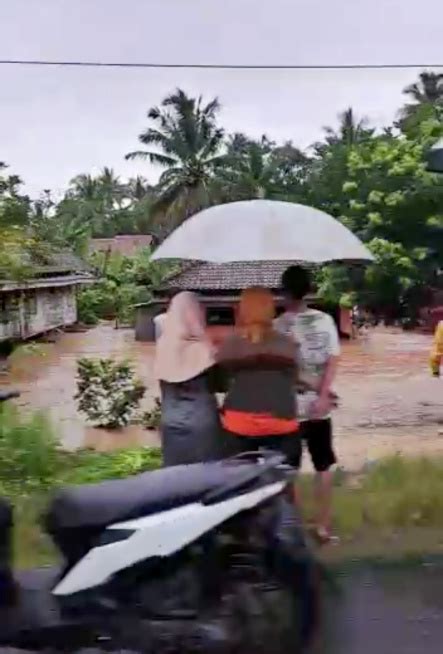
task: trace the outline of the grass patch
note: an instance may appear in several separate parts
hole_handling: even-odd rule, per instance
[[[0,412],[0,495],[9,499],[14,507],[16,529],[14,533],[16,565],[23,568],[33,565],[43,565],[53,560],[56,554],[50,540],[45,535],[40,527],[41,517],[53,492],[60,486],[74,484],[94,483],[109,479],[123,478],[141,472],[158,468],[161,464],[161,454],[158,448],[134,448],[107,453],[101,453],[91,450],[68,452],[61,450],[49,423],[43,414],[22,415],[16,407],[6,406]]]
[[[352,537],[370,529],[378,530],[391,529],[406,529],[418,527],[429,528],[443,528],[443,457],[425,458],[407,458],[396,455],[381,460],[367,471],[357,475],[344,472],[340,470],[335,474],[333,503],[334,509],[334,525],[339,534],[345,537]],[[309,475],[303,475],[301,481],[303,501],[308,518],[312,511],[312,488],[313,478]]]

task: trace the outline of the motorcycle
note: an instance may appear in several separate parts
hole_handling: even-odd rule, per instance
[[[129,650],[146,654],[232,654],[299,654],[313,637],[317,619],[316,565],[305,541],[301,523],[293,501],[293,472],[278,453],[259,451],[221,461],[166,468],[124,479],[62,489],[55,494],[43,521],[62,558],[60,566],[17,573],[18,601],[0,610],[0,645],[37,651],[72,652],[91,647],[104,651]]]

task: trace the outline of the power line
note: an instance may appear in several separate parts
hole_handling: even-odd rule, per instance
[[[36,66],[45,67],[49,66],[93,68],[125,68],[148,69],[208,69],[231,70],[347,70],[410,69],[420,69],[443,68],[443,63],[432,64],[428,63],[398,63],[376,64],[367,63],[363,64],[232,64],[202,63],[165,63],[143,62],[121,62],[85,61],[40,60],[0,59],[0,65],[19,66]]]

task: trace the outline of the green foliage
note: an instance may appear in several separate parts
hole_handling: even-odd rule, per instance
[[[17,408],[10,406],[1,406],[0,411],[0,487],[4,493],[27,494],[36,489],[48,488],[57,479],[59,458],[58,445],[48,421],[44,415],[38,413],[30,416],[20,414]]]
[[[107,453],[102,453],[91,450],[81,450],[71,454],[67,454],[64,464],[63,483],[72,484],[96,483],[109,479],[116,479],[123,478],[161,467],[161,451],[157,448],[143,448],[139,447],[119,450]]]
[[[146,289],[133,283],[129,283],[117,284],[115,281],[104,278],[93,285],[82,289],[78,294],[78,318],[80,322],[89,325],[97,324],[101,320],[118,319],[119,323],[132,325],[134,317],[134,305],[140,302],[145,301],[148,297]]]
[[[240,133],[235,133],[228,141],[226,154],[218,166],[213,184],[213,192],[218,201],[223,202],[256,198],[281,199],[290,196],[294,199],[301,189],[305,175],[308,158],[298,149],[288,142],[279,147],[265,136],[259,140],[255,141]]]
[[[78,360],[77,367],[78,377],[76,398],[78,402],[79,411],[85,414],[94,425],[100,427],[119,428],[129,424],[145,392],[145,387],[139,380],[135,378],[132,366],[127,362],[116,363],[111,359],[93,359],[83,358]]]
[[[45,565],[54,561],[56,553],[50,539],[41,531],[41,515],[45,510],[51,494],[59,487],[68,484],[98,483],[104,480],[122,478],[161,467],[161,451],[156,448],[141,448],[124,449],[108,453],[101,453],[90,450],[67,452],[60,449],[49,422],[42,414],[22,415],[14,406],[5,406],[0,412],[0,495],[9,499],[14,507],[15,528],[14,532],[15,548],[15,563],[20,567],[26,568],[37,565]]]
[[[87,287],[81,290],[78,295],[78,311],[79,321],[92,326],[102,319],[117,319],[120,324],[133,324],[136,304],[149,301],[152,297],[152,292],[158,288],[166,277],[174,271],[174,265],[169,263],[153,262],[151,258],[151,251],[148,247],[133,256],[124,256],[117,253],[113,254],[98,252],[90,256],[90,262],[99,278],[96,284]]]
[[[92,450],[65,451],[60,448],[49,420],[41,413],[22,415],[18,408],[10,405],[3,407],[0,413],[0,494],[10,498],[18,502],[21,498],[43,496],[49,491],[58,486],[68,484],[94,483],[109,479],[123,478],[145,471],[155,469],[161,466],[161,451],[157,448],[136,447],[103,453]]]

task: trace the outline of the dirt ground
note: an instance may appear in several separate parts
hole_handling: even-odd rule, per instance
[[[443,453],[443,403],[443,380],[431,377],[428,365],[431,336],[405,333],[398,331],[376,330],[356,341],[343,343],[343,353],[336,388],[340,398],[340,406],[335,413],[336,446],[340,464],[347,469],[358,469],[384,455],[397,452],[412,455]],[[76,390],[76,361],[80,356],[127,358],[133,361],[139,374],[148,388],[143,404],[148,409],[157,393],[157,386],[152,375],[153,345],[135,342],[133,330],[116,330],[110,325],[105,324],[84,333],[64,334],[54,343],[30,347],[31,352],[14,356],[10,373],[0,376],[0,385],[18,388],[22,393],[19,403],[23,408],[42,409],[48,412],[63,445],[69,448],[92,446],[102,450],[137,444],[158,444],[158,435],[134,425],[120,432],[109,432],[87,427],[81,415],[77,413],[74,398]]]

